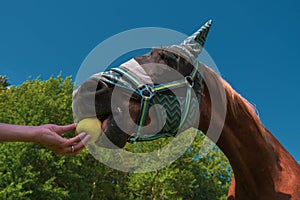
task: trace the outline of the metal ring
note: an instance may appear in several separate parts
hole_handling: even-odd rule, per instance
[[[187,82],[188,82],[191,87],[194,87],[194,81],[192,77],[190,76],[186,76],[185,78]]]
[[[145,84],[143,85],[137,89],[137,91],[142,98],[147,99],[152,99],[154,95],[154,93],[152,87],[148,85]]]

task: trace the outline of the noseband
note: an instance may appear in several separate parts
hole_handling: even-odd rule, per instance
[[[200,106],[200,99],[192,97],[192,91],[196,79],[200,80],[201,89],[202,91],[202,79],[199,70],[199,61],[193,63],[194,67],[190,74],[185,76],[183,79],[162,84],[151,84],[145,83],[129,71],[123,68],[113,68],[107,71],[96,74],[93,77],[110,85],[128,90],[130,92],[140,100],[140,109],[137,121],[137,127],[132,135],[128,140],[128,142],[132,142],[149,141],[164,137],[168,137],[172,136],[175,137],[179,130],[183,131],[191,127],[195,124],[195,119],[198,119],[199,115],[196,111]],[[155,111],[158,123],[162,122],[162,115],[166,122],[163,125],[159,124],[159,127],[163,127],[158,133],[151,135],[142,135],[142,128],[144,127],[147,116],[149,112],[149,108],[156,104],[160,104],[165,110],[165,112],[156,108]],[[177,97],[168,93],[168,91],[172,91],[172,89],[185,88],[186,88],[186,93],[185,97]],[[133,58],[132,60],[137,63]]]

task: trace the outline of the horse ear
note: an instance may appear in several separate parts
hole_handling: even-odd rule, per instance
[[[211,26],[212,26],[212,20],[209,20],[197,31],[192,35],[185,39],[180,45],[186,48],[187,49],[197,58],[201,52],[205,43],[207,36]]]

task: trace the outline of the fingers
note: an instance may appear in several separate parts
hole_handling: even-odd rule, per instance
[[[91,136],[89,135],[87,135],[81,140],[82,141],[73,146],[73,149],[71,145],[71,155],[74,154],[78,154],[85,146],[88,142]]]
[[[78,135],[72,138],[68,139],[66,143],[65,142],[65,146],[69,146],[74,143],[79,141],[84,138],[87,134],[84,132],[83,132]]]
[[[77,154],[83,149],[90,139],[91,136],[83,132],[78,135],[70,139],[66,142],[64,146],[65,146],[63,155],[73,155]]]
[[[76,124],[68,124],[70,125],[60,126],[55,127],[58,129],[55,131],[61,135],[64,133],[72,131],[76,129]]]

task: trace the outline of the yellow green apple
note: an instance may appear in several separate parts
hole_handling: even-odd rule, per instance
[[[101,130],[101,121],[96,118],[85,118],[78,123],[76,127],[76,132],[77,134],[83,132],[87,133],[87,134],[91,135],[90,142],[95,142],[99,137],[102,131]]]

